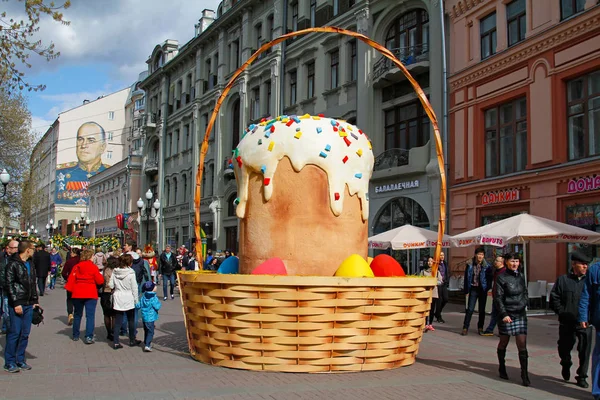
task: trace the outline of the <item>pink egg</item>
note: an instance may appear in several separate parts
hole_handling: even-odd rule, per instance
[[[251,274],[262,275],[287,275],[287,270],[282,260],[278,258],[272,258],[267,260],[258,266],[253,270]]]
[[[394,276],[398,277],[405,276],[405,272],[399,263],[392,257],[385,254],[381,254],[375,257],[374,257],[370,265],[373,272],[376,277],[390,277]]]

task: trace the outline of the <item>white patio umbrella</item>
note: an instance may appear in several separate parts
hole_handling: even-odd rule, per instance
[[[369,248],[383,250],[390,248],[394,250],[408,250],[415,249],[436,247],[438,236],[437,231],[434,231],[409,225],[402,226],[368,238]],[[451,237],[445,234],[441,247],[450,247],[451,243]],[[407,267],[410,268],[410,257],[406,257],[409,263]]]
[[[453,246],[462,247],[473,245],[489,245],[503,247],[509,244],[514,244],[531,242],[558,243],[600,243],[600,233],[595,232],[563,223],[541,217],[528,214],[520,214],[453,236],[452,241]],[[524,246],[524,258],[526,258],[526,246]],[[526,270],[524,266],[525,279],[527,277]]]

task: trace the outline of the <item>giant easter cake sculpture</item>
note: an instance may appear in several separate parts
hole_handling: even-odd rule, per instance
[[[249,126],[234,153],[232,161],[235,168],[238,191],[236,214],[240,219],[240,273],[251,273],[254,268],[275,256],[283,261],[289,275],[309,275],[332,276],[340,264],[352,254],[357,254],[366,259],[368,236],[368,190],[374,162],[372,147],[367,135],[355,126],[343,121],[317,116],[282,116]]]

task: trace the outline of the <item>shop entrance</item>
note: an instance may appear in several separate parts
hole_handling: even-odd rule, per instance
[[[373,236],[407,224],[427,229],[430,229],[430,223],[425,211],[415,200],[405,197],[399,197],[392,200],[383,206],[373,225]],[[381,254],[388,254],[395,258],[402,266],[407,274],[418,274],[421,268],[426,265],[426,261],[430,254],[431,249],[397,250],[388,249],[386,250],[374,250],[374,256]]]
[[[582,205],[581,204],[568,206],[566,210],[566,223],[578,227],[596,232],[600,232],[600,203]],[[593,260],[591,264],[600,260],[600,246],[589,244],[569,243],[567,248],[568,248],[567,260],[570,260],[570,254],[575,251],[579,251],[585,254]],[[570,261],[565,264],[570,266]]]

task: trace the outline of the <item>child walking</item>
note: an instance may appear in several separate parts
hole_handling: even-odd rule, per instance
[[[158,312],[162,305],[156,296],[156,285],[151,281],[146,281],[142,287],[142,295],[138,304],[136,304],[136,308],[140,309],[143,323],[145,336],[144,337],[144,352],[152,352],[151,343],[154,335],[155,321],[159,319]]]

